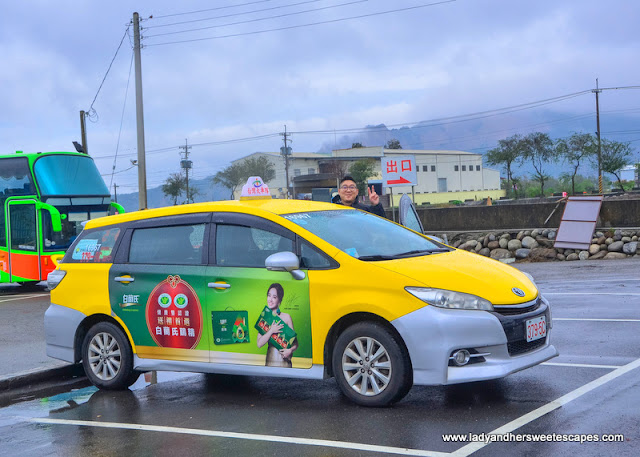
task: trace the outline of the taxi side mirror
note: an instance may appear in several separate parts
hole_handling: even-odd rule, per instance
[[[306,276],[304,272],[299,269],[299,259],[293,252],[287,251],[283,251],[270,255],[265,261],[265,267],[270,271],[285,271],[290,272],[294,279],[300,280],[305,279]]]

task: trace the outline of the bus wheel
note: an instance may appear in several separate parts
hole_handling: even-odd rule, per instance
[[[413,375],[409,358],[406,350],[397,337],[382,325],[371,322],[361,322],[348,327],[338,338],[334,347],[332,365],[337,382],[343,394],[356,403],[365,406],[385,406],[400,400],[407,394],[413,383]]]
[[[84,371],[93,385],[106,390],[121,390],[127,388],[136,381],[140,373],[133,370],[133,355],[128,339],[121,329],[109,322],[101,322],[90,328],[84,339],[82,347],[82,355]]]

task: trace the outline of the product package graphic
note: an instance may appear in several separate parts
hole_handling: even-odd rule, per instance
[[[290,347],[296,339],[296,332],[287,325],[278,315],[277,311],[273,311],[266,306],[265,306],[258,319],[255,325],[255,327],[261,335],[267,333],[273,323],[284,325],[282,329],[279,333],[271,335],[270,342],[279,349],[285,349]]]

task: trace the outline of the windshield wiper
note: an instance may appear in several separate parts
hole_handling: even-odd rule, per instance
[[[451,250],[447,248],[433,248],[435,249],[419,250],[414,250],[402,253],[397,254],[393,257],[398,258],[399,258],[417,255],[429,255],[435,253],[444,252],[448,252]]]
[[[396,258],[396,256],[382,255],[368,255],[364,256],[356,257],[360,260],[367,261],[377,261],[388,260],[392,260]]]

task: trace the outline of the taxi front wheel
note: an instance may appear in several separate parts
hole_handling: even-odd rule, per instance
[[[119,390],[127,388],[136,381],[140,373],[133,370],[133,357],[130,344],[125,334],[114,324],[107,322],[101,322],[90,328],[83,341],[82,352],[83,366],[86,374],[92,384],[102,389],[111,390]]]
[[[398,337],[382,325],[371,322],[361,322],[348,327],[338,338],[334,348],[332,360],[333,371],[341,391],[351,400],[358,404],[365,406],[385,406],[400,400],[407,394],[413,383],[411,366],[407,352]]]

